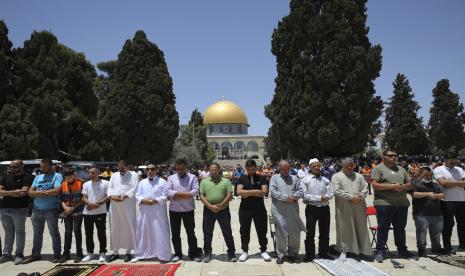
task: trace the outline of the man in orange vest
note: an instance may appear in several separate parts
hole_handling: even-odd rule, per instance
[[[81,229],[83,218],[82,214],[84,207],[82,200],[82,193],[83,181],[77,178],[74,168],[70,167],[65,167],[63,170],[64,179],[62,185],[60,197],[62,206],[64,211],[60,216],[64,218],[65,224],[65,228],[64,251],[59,263],[65,263],[66,261],[71,259],[70,254],[72,239],[72,234],[74,230],[75,240],[76,238],[76,263],[81,261],[84,257],[82,247],[82,234]]]

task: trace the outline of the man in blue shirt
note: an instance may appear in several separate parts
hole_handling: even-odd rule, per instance
[[[233,176],[234,194],[236,197],[237,195],[237,186],[239,179],[243,174],[244,176],[245,171],[244,170],[240,164],[237,164],[236,168],[234,169]]]
[[[52,261],[55,263],[59,261],[61,249],[61,239],[58,227],[58,219],[57,214],[59,203],[59,197],[61,186],[63,179],[61,175],[53,171],[53,162],[49,159],[43,159],[40,165],[40,169],[43,173],[35,178],[33,183],[28,193],[30,197],[34,198],[34,207],[32,211],[31,219],[34,233],[33,242],[32,255],[24,260],[24,264],[39,260],[41,259],[41,252],[43,240],[43,234],[45,223],[46,221],[52,240],[52,245],[54,253],[54,257]]]

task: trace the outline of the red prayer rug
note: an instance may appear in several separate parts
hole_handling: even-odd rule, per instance
[[[127,276],[131,275],[146,276],[174,276],[175,272],[180,265],[181,264],[117,264],[113,265],[104,265],[100,267],[89,275],[94,276]]]

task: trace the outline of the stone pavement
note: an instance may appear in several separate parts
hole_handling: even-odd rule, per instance
[[[200,275],[204,276],[227,275],[291,275],[295,276],[302,275],[330,275],[315,263],[288,264],[277,265],[274,258],[271,262],[265,262],[260,258],[258,241],[253,225],[251,230],[250,257],[245,263],[227,263],[226,247],[218,224],[215,224],[213,244],[213,260],[208,264],[198,263],[191,261],[182,261],[176,275]],[[373,262],[372,264],[379,269],[391,275],[465,275],[465,270],[449,265],[436,262],[428,258],[423,258],[416,260],[394,259],[405,265],[405,269],[394,269],[389,259],[380,264]],[[45,260],[35,262],[25,265],[15,265],[11,262],[0,264],[0,276],[16,275],[21,272],[38,272],[42,273],[56,266],[49,261],[52,257],[52,249],[51,240],[47,229],[45,229],[42,254]],[[240,246],[238,211],[240,200],[235,198],[230,204],[232,219],[232,227],[236,248],[237,257],[241,253]],[[200,201],[196,201],[196,232],[200,248],[203,246],[202,221],[202,205]],[[416,253],[415,228],[410,212],[407,227],[407,244],[410,250]],[[25,255],[31,254],[33,232],[29,217],[26,222],[26,230],[27,228]],[[335,243],[334,199],[332,200],[331,211],[332,218],[331,223],[331,244]],[[182,238],[184,255],[187,251],[187,239],[184,230],[182,230]],[[388,245],[391,250],[395,250],[392,232],[390,232]],[[301,248],[300,255],[304,254],[304,233],[302,233]],[[305,223],[304,206],[301,202],[300,214]],[[452,244],[458,245],[457,235],[454,229]],[[269,251],[273,250],[271,237],[268,232],[269,244]],[[268,210],[270,209],[271,199],[266,199],[265,204]],[[60,231],[63,241],[64,224],[60,223]],[[95,233],[94,240],[98,249],[98,241]],[[3,241],[4,236],[3,229],[0,229],[0,233]],[[368,197],[367,202],[372,203],[372,196]],[[83,245],[85,250],[85,239],[83,230]],[[373,218],[372,222],[376,223],[377,219]],[[107,227],[108,235],[109,242],[109,227]],[[74,249],[74,236],[73,238],[73,251]]]

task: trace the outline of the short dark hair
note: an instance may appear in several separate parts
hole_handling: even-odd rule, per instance
[[[46,164],[50,166],[53,166],[53,162],[52,160],[48,158],[45,158],[41,160],[42,165],[43,164]]]
[[[120,164],[127,167],[128,165],[129,167],[129,164],[126,160],[122,159],[118,161],[118,164]]]
[[[75,169],[73,167],[69,166],[64,166],[63,169],[63,175],[65,176],[69,176],[75,174]]]
[[[95,169],[99,172],[102,170],[98,167],[94,165],[91,165],[89,168],[89,172],[91,169]]]
[[[185,160],[181,158],[179,160],[178,158],[175,162],[175,165],[186,165],[187,167],[187,163],[186,160]]]
[[[384,150],[382,154],[384,155],[382,156],[386,156],[388,152],[392,152],[395,153],[397,152],[389,148],[388,148]]]
[[[424,171],[432,172],[432,169],[429,167],[428,167],[424,166],[426,167],[421,167],[419,171],[421,175]]]
[[[255,160],[251,159],[250,159],[246,161],[245,166],[248,167],[256,167],[257,165]]]
[[[212,162],[209,166],[209,168],[213,165],[217,166],[217,169],[220,170],[220,165],[216,162]]]

